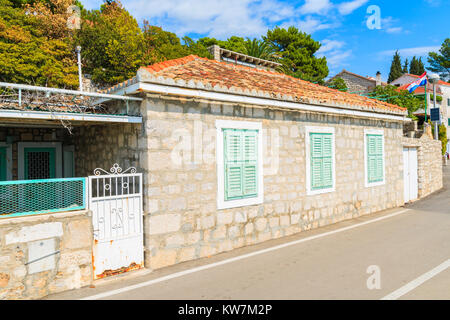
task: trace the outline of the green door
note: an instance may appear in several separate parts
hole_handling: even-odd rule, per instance
[[[7,164],[6,151],[6,147],[0,147],[0,181],[6,181],[7,179]]]
[[[56,177],[56,158],[55,160],[56,148],[24,148],[24,180],[41,179],[51,179]]]

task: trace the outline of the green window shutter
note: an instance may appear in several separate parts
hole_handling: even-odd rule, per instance
[[[257,142],[257,131],[251,130],[247,130],[243,132],[244,155],[244,159],[243,169],[244,167],[243,176],[243,186],[244,190],[243,195],[246,196],[252,196],[257,195],[257,175],[258,171],[257,164],[257,158],[258,156],[257,151],[258,147]]]
[[[368,182],[370,183],[383,181],[383,169],[384,171],[383,164],[383,135],[377,135],[369,134],[366,139],[367,141],[367,166]]]
[[[314,190],[330,188],[333,186],[333,161],[332,138],[332,133],[310,133],[311,155],[311,189]]]
[[[257,165],[258,159],[257,149],[258,150],[257,140],[258,131],[254,130],[228,129],[224,129],[224,153],[225,187],[225,200],[232,200],[250,197],[257,196],[257,189],[258,181],[257,179],[258,169]]]

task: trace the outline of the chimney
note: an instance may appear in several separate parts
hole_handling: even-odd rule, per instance
[[[213,55],[214,60],[220,61],[221,60],[220,51],[220,47],[217,45],[213,45],[209,47],[208,48],[209,52]]]
[[[377,71],[376,76],[376,86],[381,86],[382,82],[381,77],[381,72],[379,71]]]

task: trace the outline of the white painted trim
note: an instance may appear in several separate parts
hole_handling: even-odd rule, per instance
[[[47,120],[65,120],[72,121],[95,122],[102,122],[125,123],[142,123],[142,117],[134,116],[109,115],[101,114],[72,113],[62,112],[29,111],[7,110],[0,110],[0,118],[30,119]]]
[[[385,155],[385,141],[384,130],[382,129],[364,129],[364,156],[365,178],[365,186],[366,188],[378,186],[386,184],[385,183],[385,160],[386,156]],[[380,135],[382,136],[382,142],[383,164],[383,180],[378,182],[370,183],[368,181],[368,165],[367,160],[368,162],[367,155],[367,135],[369,134]]]
[[[55,148],[55,178],[62,178],[62,142],[18,142],[18,180],[24,180],[24,148]]]
[[[6,171],[7,169],[6,175],[6,179],[8,180],[12,180],[12,157],[12,149],[11,144],[7,144],[6,142],[0,142],[0,147],[6,147],[6,156],[7,166]]]
[[[305,150],[306,158],[305,156],[306,162],[306,187],[307,195],[316,195],[326,193],[334,192],[336,185],[336,176],[335,163],[336,159],[335,154],[335,127],[313,126],[305,126]],[[311,190],[311,167],[310,163],[311,159],[310,150],[310,133],[332,133],[332,175],[333,185],[331,188],[315,190]]]
[[[216,153],[217,175],[217,205],[218,209],[223,209],[254,205],[263,203],[264,199],[264,189],[263,180],[264,176],[263,171],[263,147],[262,149],[263,138],[262,123],[260,122],[239,121],[225,120],[216,120],[215,124],[216,128]],[[223,132],[223,128],[239,129],[258,130],[258,186],[257,197],[234,200],[225,201],[225,192],[224,183],[225,179],[224,174],[224,155]]]
[[[150,83],[139,82],[139,85],[135,92],[128,92],[131,94],[143,91],[168,95],[172,95],[184,97],[188,97],[208,99],[212,100],[253,105],[257,105],[307,111],[314,112],[319,112],[358,117],[379,119],[395,121],[411,121],[411,119],[401,115],[386,114],[369,111],[364,111],[345,109],[345,106],[324,106],[284,101],[267,98],[263,98],[227,93],[214,92],[196,89],[190,89],[172,86]]]
[[[105,298],[148,286],[170,280],[182,277],[187,275],[225,265],[275,251],[303,243],[343,232],[388,219],[412,211],[409,209],[404,209],[399,211],[380,217],[338,229],[314,235],[304,238],[285,243],[234,257],[213,263],[208,264],[177,272],[136,284],[112,290],[81,298],[78,300],[96,300]]]

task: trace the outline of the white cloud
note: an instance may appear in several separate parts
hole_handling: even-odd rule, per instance
[[[286,22],[285,25],[286,27],[290,25],[294,25],[298,27],[300,31],[312,34],[313,33],[317,31],[331,28],[335,25],[329,23],[325,23],[318,19],[310,16],[308,16],[303,20],[299,20],[295,22]]]
[[[343,15],[347,15],[351,13],[369,1],[367,0],[352,0],[354,1],[345,2],[338,5],[337,6],[339,13]]]
[[[334,4],[329,0],[305,0],[300,3],[281,0],[148,0],[122,0],[124,6],[141,24],[144,19],[148,20],[150,24],[160,26],[164,29],[175,33],[180,37],[189,34],[214,37],[220,39],[225,39],[232,35],[247,37],[259,37],[266,33],[268,29],[276,25],[283,27],[294,25],[304,32],[311,33],[321,30],[340,27],[339,13],[347,14],[352,12],[369,0],[357,0],[349,1],[339,4]],[[98,9],[103,2],[102,0],[82,0],[85,7],[89,9]]]
[[[424,1],[430,5],[430,6],[435,7],[439,6],[441,4],[441,0],[426,0]]]
[[[326,39],[322,41],[321,42],[322,46],[321,47],[318,51],[317,54],[322,54],[338,49],[342,48],[345,44],[345,42],[336,40],[330,40]]]
[[[388,33],[400,33],[404,30],[403,29],[402,27],[390,27],[392,28],[387,28],[384,30]]]
[[[305,14],[321,14],[325,13],[332,8],[332,2],[331,4],[329,0],[305,0],[305,4],[301,7],[300,8],[300,13]]]
[[[345,49],[346,42],[335,40],[326,39],[321,41],[322,46],[316,54],[318,58],[325,56],[327,60],[327,64],[329,68],[329,77],[333,76],[340,71],[343,67],[347,66],[346,60],[352,56],[352,49]]]
[[[154,0],[129,0],[123,4],[135,17],[140,22],[144,19],[148,20],[151,24],[161,26],[165,29],[176,33],[181,37],[189,33],[206,34],[209,36],[220,38],[226,38],[231,35],[257,37],[265,33],[270,26],[277,23],[292,17],[296,9],[289,4],[275,0],[230,0],[226,1],[220,0],[172,0],[168,1]]]
[[[422,47],[418,47],[408,48],[398,49],[399,54],[403,57],[422,56],[428,55],[428,53],[433,51],[435,52],[439,50],[441,46],[424,46]],[[380,52],[380,55],[385,56],[391,56],[395,54],[396,50],[388,50]]]

